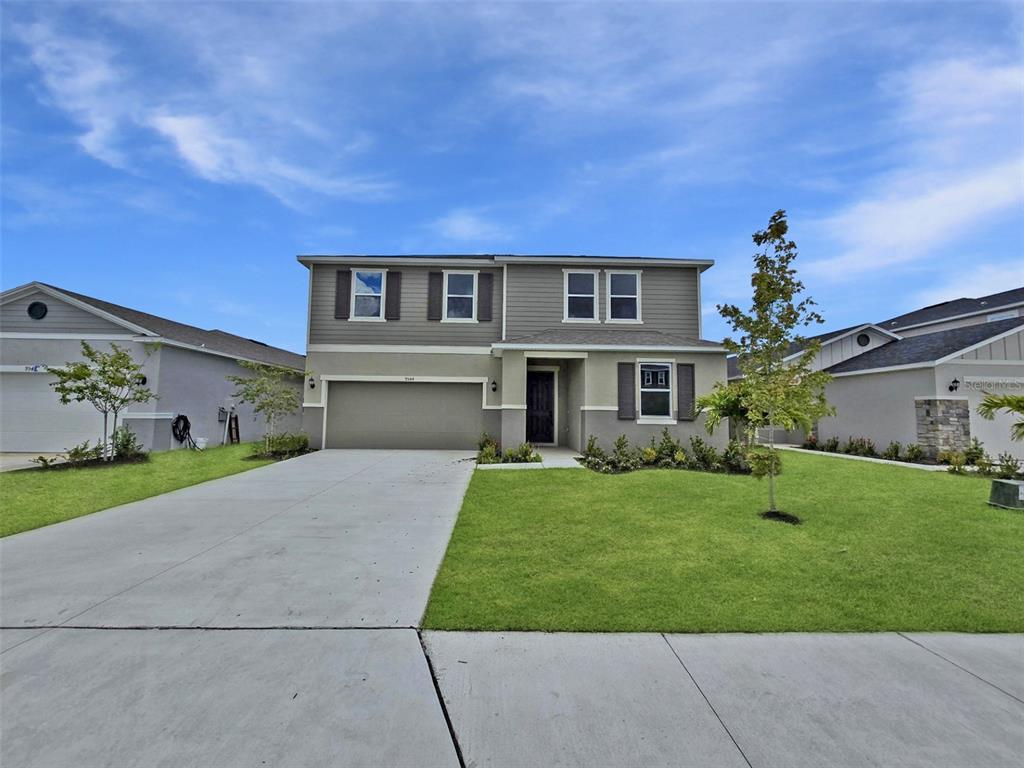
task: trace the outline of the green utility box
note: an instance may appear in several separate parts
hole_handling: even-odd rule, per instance
[[[1024,510],[1024,481],[996,479],[992,483],[989,504],[998,507],[1008,509]]]

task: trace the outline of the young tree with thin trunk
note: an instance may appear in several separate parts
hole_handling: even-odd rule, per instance
[[[719,312],[739,335],[738,341],[727,337],[724,343],[728,350],[736,354],[743,381],[739,399],[746,412],[747,426],[753,438],[759,428],[767,427],[769,431],[768,448],[754,448],[749,455],[755,475],[768,477],[770,514],[777,515],[775,478],[782,466],[774,441],[774,428],[811,430],[818,419],[835,412],[825,399],[824,388],[832,376],[811,367],[820,349],[820,342],[809,341],[798,332],[798,328],[824,322],[810,297],[800,297],[804,287],[792,265],[798,254],[796,243],[787,238],[788,224],[785,211],[779,210],[772,215],[767,228],[753,234],[753,242],[759,249],[754,256],[755,271],[751,278],[753,293],[751,308],[745,312],[735,305],[718,305]],[[791,360],[786,360],[795,346],[804,352]]]
[[[63,366],[46,368],[58,381],[51,383],[62,404],[73,402],[88,402],[103,415],[102,455],[107,461],[114,458],[111,442],[107,436],[116,433],[119,414],[131,404],[148,402],[156,397],[154,393],[144,386],[143,364],[136,361],[128,349],[112,343],[110,353],[103,352],[82,341],[81,347],[84,360],[65,363]],[[108,433],[108,425],[113,427]]]
[[[281,418],[295,412],[301,405],[300,391],[291,380],[297,376],[296,372],[287,368],[249,361],[239,361],[240,365],[252,372],[253,376],[236,376],[232,375],[225,377],[239,388],[231,396],[239,398],[240,402],[252,404],[255,413],[263,415],[266,425],[264,440],[265,451],[269,452],[271,440],[276,433],[277,422]]]

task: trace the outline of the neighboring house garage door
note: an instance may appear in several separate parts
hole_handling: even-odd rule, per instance
[[[61,452],[86,440],[94,444],[100,439],[102,430],[102,417],[91,405],[78,403],[62,405],[49,383],[55,379],[47,374],[5,372],[0,375],[0,452],[33,452],[42,453]]]
[[[326,431],[326,448],[407,448],[474,449],[484,429],[481,384],[448,383],[362,382],[331,382],[329,386]]]

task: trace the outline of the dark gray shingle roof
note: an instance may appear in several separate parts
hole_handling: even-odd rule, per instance
[[[140,326],[170,340],[237,357],[298,370],[305,370],[305,360],[304,356],[251,339],[242,337],[219,330],[206,330],[101,300],[48,284],[42,284],[53,289],[135,325]]]
[[[962,327],[904,338],[887,344],[841,362],[826,369],[830,373],[843,373],[895,366],[932,362],[1010,330],[1019,327],[1024,328],[1024,317]]]
[[[706,347],[710,349],[721,348],[721,343],[650,330],[637,330],[602,328],[592,329],[556,329],[547,330],[528,336],[510,339],[502,343],[521,345],[551,345],[582,346],[593,345],[647,347]]]
[[[865,325],[864,323],[852,326],[811,336],[805,338],[805,342],[800,344],[795,342],[791,343],[787,349],[786,355],[787,357],[800,351],[806,346],[806,342],[815,341],[825,342],[833,338]],[[737,355],[730,355],[727,359],[727,378],[730,379],[742,378],[742,374],[739,368]]]
[[[915,310],[886,320],[878,324],[889,331],[925,323],[939,321],[957,316],[994,309],[1003,306],[1024,302],[1024,286],[1002,292],[976,298],[961,298]]]

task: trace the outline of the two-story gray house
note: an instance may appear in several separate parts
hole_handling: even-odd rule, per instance
[[[298,256],[309,271],[307,366],[311,372],[304,400],[303,423],[313,444],[328,448],[473,448],[485,432],[509,446],[525,441],[581,449],[591,433],[607,445],[621,434],[645,442],[666,428],[684,440],[705,430],[693,413],[694,398],[726,378],[726,357],[722,344],[701,339],[700,279],[710,260],[617,257],[484,255],[376,256]]]

